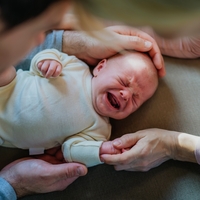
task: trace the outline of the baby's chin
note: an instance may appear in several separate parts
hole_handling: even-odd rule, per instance
[[[132,113],[127,112],[117,111],[116,110],[112,112],[113,111],[108,111],[108,110],[104,104],[101,104],[104,106],[100,107],[98,103],[98,106],[93,105],[94,108],[97,113],[101,116],[110,118],[114,119],[119,120],[123,119],[129,116]]]
[[[114,115],[110,116],[110,118],[118,120],[121,120],[126,118],[131,114],[126,115],[128,114],[124,115],[124,113],[120,114],[119,113],[117,114],[115,113]]]
[[[101,112],[98,110],[95,111],[101,116],[110,118],[114,119],[119,120],[123,119],[129,116],[130,115],[124,115],[124,113],[120,114],[121,113],[107,113]]]

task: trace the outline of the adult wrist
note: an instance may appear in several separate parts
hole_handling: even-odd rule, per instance
[[[74,30],[67,30],[63,32],[62,41],[62,50],[63,52],[68,54],[69,55],[74,55],[79,58],[81,54],[87,51],[86,46],[86,40],[85,42],[86,36],[83,32],[78,31]]]

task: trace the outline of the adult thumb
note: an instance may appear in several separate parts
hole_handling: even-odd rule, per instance
[[[126,148],[130,147],[136,144],[138,139],[136,138],[138,137],[134,137],[135,135],[130,133],[130,134],[123,135],[121,138],[116,138],[118,139],[113,140],[113,145],[114,147],[119,149]]]
[[[63,163],[65,164],[54,165],[54,167],[52,166],[54,168],[52,168],[54,176],[61,177],[65,176],[67,178],[77,177],[86,175],[88,170],[87,171],[87,167],[81,164],[75,163]]]

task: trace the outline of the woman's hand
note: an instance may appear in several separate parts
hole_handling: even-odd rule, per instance
[[[135,133],[128,134],[124,135],[120,138],[114,140],[113,145],[117,148],[122,150],[123,154],[111,155],[105,154],[100,156],[102,161],[108,164],[114,165],[116,170],[142,171],[147,171],[153,168],[158,166],[169,159],[173,159],[183,161],[196,162],[194,152],[196,144],[196,141],[200,140],[200,137],[184,133],[177,132],[160,129],[145,129],[147,130],[142,130]]]

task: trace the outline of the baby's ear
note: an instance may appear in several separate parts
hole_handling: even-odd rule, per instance
[[[102,69],[106,66],[107,60],[108,59],[104,59],[100,61],[94,69],[93,72],[93,76],[95,76],[96,77],[101,70]]]

